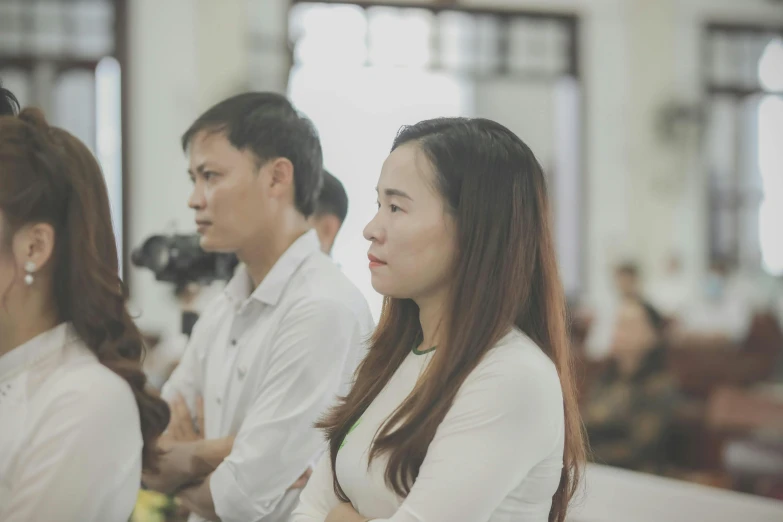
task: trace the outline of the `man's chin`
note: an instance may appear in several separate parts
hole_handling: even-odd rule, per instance
[[[214,240],[206,236],[202,236],[200,239],[199,245],[203,251],[210,253],[223,254],[231,254],[236,253],[236,249],[230,247],[230,245]]]
[[[221,251],[219,243],[215,241],[207,236],[201,236],[199,243],[201,249],[207,252],[212,253],[216,253]]]

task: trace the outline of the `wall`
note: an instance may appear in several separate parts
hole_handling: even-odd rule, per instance
[[[213,103],[243,87],[247,82],[247,61],[244,29],[246,6],[243,0],[166,0],[134,0],[128,3],[130,26],[129,38],[130,112],[130,178],[129,245],[136,247],[152,234],[194,231],[193,214],[187,205],[190,186],[185,159],[178,139],[198,115]],[[150,331],[176,331],[179,327],[179,314],[169,285],[156,282],[148,269],[133,269],[130,278],[132,305],[141,327]]]
[[[674,251],[682,256],[691,286],[695,287],[706,261],[706,239],[707,235],[705,187],[697,144],[691,144],[686,152],[662,143],[654,132],[657,110],[668,101],[695,102],[701,97],[701,38],[703,25],[708,21],[736,21],[773,24],[783,24],[783,9],[767,0],[585,0],[465,0],[463,5],[561,11],[578,14],[581,19],[581,46],[585,112],[586,222],[586,279],[588,296],[591,301],[605,301],[611,293],[609,266],[621,258],[633,258],[640,262],[651,283],[661,276],[664,260]]]
[[[700,97],[700,39],[703,22],[714,20],[783,23],[783,9],[765,0],[465,0],[465,5],[563,11],[581,15],[580,49],[584,79],[586,226],[586,290],[592,300],[604,300],[610,293],[608,266],[623,257],[637,257],[652,280],[659,276],[662,261],[672,250],[682,253],[691,282],[694,286],[705,260],[706,216],[702,171],[697,157],[685,160],[678,151],[662,144],[653,131],[657,108],[668,100],[693,101]],[[181,230],[191,230],[192,215],[184,203],[189,186],[177,138],[206,106],[250,83],[281,92],[287,73],[287,52],[284,39],[287,0],[167,0],[136,0],[130,2],[131,146],[131,172],[130,245],[137,245],[148,235],[165,229],[169,223],[176,222]],[[147,328],[169,328],[177,323],[166,286],[155,283],[148,273],[134,269],[131,282],[134,306],[141,312],[140,323]]]
[[[628,243],[633,234],[628,217],[630,211],[629,140],[628,119],[631,108],[631,88],[629,74],[629,51],[628,2],[623,0],[559,0],[548,2],[521,0],[507,0],[501,3],[482,0],[472,0],[464,4],[538,10],[555,10],[578,14],[580,18],[580,34],[579,49],[581,61],[584,111],[584,158],[582,163],[587,173],[584,185],[586,206],[585,211],[584,271],[585,289],[591,301],[605,300],[610,288],[606,268],[615,259],[632,250]]]

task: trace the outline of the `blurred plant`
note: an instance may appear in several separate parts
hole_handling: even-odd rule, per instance
[[[141,489],[139,493],[134,511],[129,522],[168,522],[173,520],[178,510],[178,505],[174,498],[154,491]]]

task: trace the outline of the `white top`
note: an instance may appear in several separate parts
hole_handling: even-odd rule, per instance
[[[720,300],[712,301],[703,299],[688,307],[681,316],[682,327],[686,332],[696,334],[721,334],[726,336],[736,343],[743,343],[749,331],[752,321],[752,310],[744,300],[726,296]]]
[[[162,394],[168,401],[181,392],[194,413],[194,399],[199,394],[204,397],[205,437],[211,439],[236,435],[232,452],[211,476],[210,485],[216,513],[223,522],[286,521],[298,498],[299,490],[286,490],[324,451],[323,435],[312,426],[332,403],[337,393],[346,393],[355,368],[365,351],[365,341],[372,332],[373,323],[367,303],[359,291],[320,249],[315,231],[310,231],[297,240],[281,257],[255,291],[245,266],[240,265],[222,295],[200,315],[181,363],[163,388]]]
[[[685,277],[681,275],[667,274],[655,284],[650,286],[649,291],[649,296],[652,303],[664,316],[675,317],[682,312],[688,303],[692,301],[692,289]]]
[[[95,356],[80,340],[71,326],[64,323],[0,357],[0,497],[0,519],[4,522],[56,521],[61,522],[126,522],[133,511],[141,479],[142,438],[138,410],[132,391],[125,381],[100,363]]]
[[[464,383],[429,447],[418,476],[407,498],[398,498],[385,483],[386,457],[377,457],[368,472],[367,457],[371,442],[379,428],[409,394],[434,353],[410,354],[346,438],[337,458],[337,479],[358,513],[377,521],[406,522],[546,522],[561,475],[564,445],[564,417],[562,391],[555,366],[536,344],[518,330],[512,330],[486,356]],[[300,498],[300,504],[293,514],[292,522],[323,522],[339,501],[334,492],[331,466],[328,454],[320,461]]]

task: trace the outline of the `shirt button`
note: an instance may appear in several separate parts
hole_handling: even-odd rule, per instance
[[[239,381],[240,380],[242,380],[246,374],[246,370],[244,367],[240,367],[237,369]]]
[[[231,345],[234,346],[238,345],[237,344],[237,340],[236,339],[232,339],[231,341]]]
[[[219,406],[221,403],[222,402],[220,397],[218,397],[217,396],[216,401]]]

